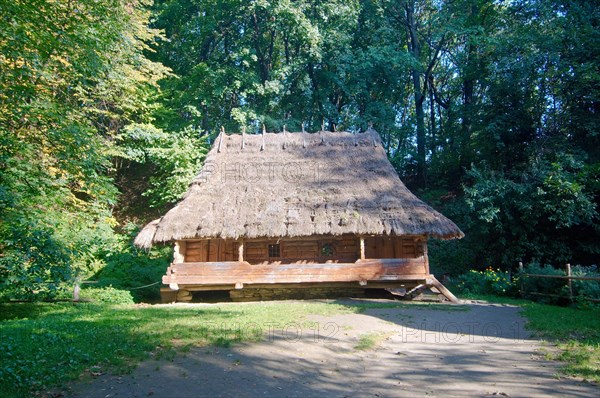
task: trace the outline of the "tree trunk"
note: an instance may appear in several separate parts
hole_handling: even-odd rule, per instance
[[[414,93],[415,113],[417,125],[416,139],[417,143],[417,181],[419,185],[426,186],[426,140],[425,113],[423,108],[424,98],[423,85],[421,81],[422,72],[416,68],[412,68],[411,73]],[[421,46],[419,41],[416,23],[414,13],[415,6],[414,1],[405,2],[406,21],[406,25],[408,36],[408,47],[411,54],[417,62],[421,60]]]

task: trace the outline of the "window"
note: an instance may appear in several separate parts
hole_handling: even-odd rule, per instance
[[[281,257],[280,250],[280,244],[269,244],[268,247],[268,254],[269,258],[277,258]]]
[[[321,247],[321,256],[326,257],[332,257],[334,253],[333,246],[333,244],[331,243],[323,243]]]

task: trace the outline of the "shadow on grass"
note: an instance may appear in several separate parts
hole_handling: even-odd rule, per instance
[[[110,371],[127,372],[142,359],[173,356],[174,351],[209,345],[225,347],[244,341],[260,341],[264,336],[265,325],[281,322],[295,322],[312,312],[327,314],[333,305],[321,303],[258,303],[250,305],[170,306],[116,306],[89,303],[74,305],[70,303],[40,304],[23,303],[3,305],[0,326],[0,390],[12,397],[29,396],[34,392],[94,373]],[[338,305],[338,310],[343,311],[344,307]]]

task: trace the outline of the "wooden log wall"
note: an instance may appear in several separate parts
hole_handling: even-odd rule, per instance
[[[236,241],[220,239],[212,239],[210,240],[202,240],[186,241],[185,262],[205,262],[228,261],[238,261],[238,256],[237,250],[238,248],[238,242]]]
[[[248,240],[244,242],[243,253],[243,260],[251,264],[274,263],[324,263],[329,262],[352,263],[360,258],[360,238],[354,235],[345,235],[337,237],[313,237],[275,240],[271,239]],[[365,258],[369,259],[394,258],[418,258],[424,255],[423,237],[364,237],[365,253]],[[178,243],[179,250],[185,252],[185,262],[209,262],[240,261],[238,250],[241,244],[237,241],[220,239],[213,239],[209,240],[190,240]],[[269,257],[269,245],[279,244],[280,257]]]
[[[365,257],[373,259],[384,258],[417,258],[423,256],[423,237],[365,237]]]

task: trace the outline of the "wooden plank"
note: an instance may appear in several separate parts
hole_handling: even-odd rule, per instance
[[[394,258],[394,251],[393,242],[388,238],[382,238],[381,241],[381,245],[378,258]]]
[[[202,248],[187,248],[186,253],[187,256],[201,256],[205,254],[206,252],[207,251]]]
[[[210,239],[208,243],[208,252],[207,256],[209,262],[214,261],[219,261],[220,244],[222,240],[220,239]]]
[[[198,241],[185,241],[188,249],[197,249],[201,248],[203,244],[201,240],[196,240]]]
[[[431,287],[432,286],[434,287],[451,302],[456,304],[460,304],[461,302],[444,286],[434,277],[432,276],[428,281],[427,285]]]

